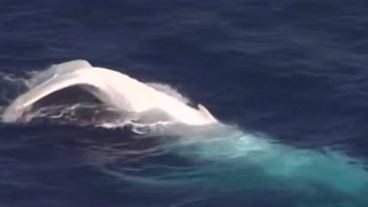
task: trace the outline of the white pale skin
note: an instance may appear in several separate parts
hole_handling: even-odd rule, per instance
[[[191,107],[177,99],[153,88],[125,74],[109,69],[98,67],[92,67],[87,61],[81,60],[77,60],[64,63],[54,66],[63,72],[56,74],[49,78],[30,88],[30,90],[16,98],[6,109],[2,117],[3,122],[15,122],[21,118],[24,112],[30,109],[34,103],[55,92],[73,86],[79,86],[85,90],[92,94],[102,102],[116,109],[133,113],[143,113],[152,110],[160,110],[166,113],[175,121],[190,125],[205,125],[218,122],[208,111],[204,106],[198,104],[198,109]]]

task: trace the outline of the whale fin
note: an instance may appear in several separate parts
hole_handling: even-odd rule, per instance
[[[57,67],[61,69],[59,70],[74,70],[82,68],[89,68],[93,66],[86,60],[72,60],[70,61],[54,65],[51,67]]]
[[[60,71],[70,72],[74,71],[78,69],[85,68],[89,68],[93,66],[88,62],[89,61],[78,59],[80,60],[73,60],[66,62],[58,64],[52,65],[51,68],[54,68]]]
[[[92,66],[88,61],[84,60],[73,60],[71,61],[70,61],[58,64],[51,65],[51,67],[45,71],[40,72],[33,76],[31,80],[29,81],[28,86],[28,87],[32,88],[52,78],[69,73],[70,73],[83,68],[92,68]]]
[[[198,104],[197,107],[200,113],[209,120],[215,122],[217,122],[217,119],[209,112],[207,108],[205,108],[202,104]]]

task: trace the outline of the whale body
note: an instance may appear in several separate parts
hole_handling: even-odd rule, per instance
[[[48,70],[42,73],[37,78],[30,80],[30,89],[26,92],[15,99],[5,110],[2,116],[2,121],[10,123],[19,121],[25,113],[30,110],[35,103],[56,92],[71,87],[78,87],[86,91],[91,94],[104,104],[117,110],[122,111],[128,114],[132,114],[131,119],[136,120],[147,114],[158,111],[168,116],[172,121],[189,125],[205,125],[212,124],[217,122],[216,118],[202,105],[198,104],[197,108],[192,107],[178,99],[120,72],[100,67],[94,67],[85,60],[74,60],[63,63],[54,65]]]

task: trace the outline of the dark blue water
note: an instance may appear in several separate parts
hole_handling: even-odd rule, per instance
[[[22,125],[0,124],[0,206],[200,206],[299,207],[310,206],[367,207],[368,173],[365,168],[368,157],[367,136],[368,104],[368,2],[361,0],[351,1],[299,0],[262,1],[258,0],[200,1],[184,0],[168,1],[125,0],[119,1],[67,0],[30,1],[0,0],[0,69],[2,77],[0,83],[0,100],[2,108],[26,89],[20,80],[31,71],[42,69],[52,64],[74,59],[86,59],[93,64],[115,69],[145,81],[167,83],[195,102],[203,103],[222,122],[238,127],[241,135],[232,136],[218,140],[212,135],[209,142],[196,143],[194,136],[189,138],[192,142],[186,143],[185,137],[140,137],[123,128],[107,129],[91,125],[83,126],[72,123],[45,122]],[[260,146],[260,153],[252,154],[242,148],[243,138],[249,136],[253,139],[243,147]],[[302,167],[291,168],[299,163]]]

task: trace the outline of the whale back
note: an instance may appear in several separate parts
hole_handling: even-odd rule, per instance
[[[35,103],[44,98],[58,91],[71,87],[79,87],[93,95],[103,103],[122,112],[135,113],[138,120],[140,115],[145,117],[153,111],[156,113],[152,113],[161,115],[156,117],[163,117],[161,114],[166,114],[175,121],[191,125],[200,125],[218,122],[203,105],[199,105],[197,109],[190,106],[186,103],[174,97],[157,90],[156,89],[129,76],[119,72],[104,68],[96,67],[92,67],[87,61],[81,60],[76,60],[56,65],[34,77],[31,82],[29,91],[21,95],[17,98],[8,106],[3,114],[2,119],[5,122],[15,122],[21,119],[24,113],[30,110]]]

